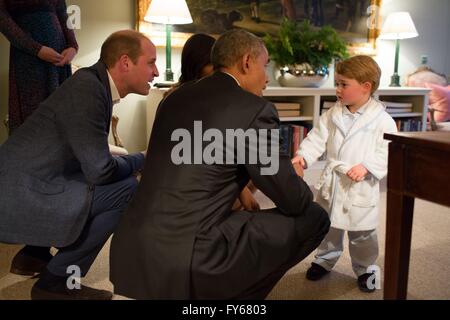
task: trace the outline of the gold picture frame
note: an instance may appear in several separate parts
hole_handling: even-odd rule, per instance
[[[360,54],[376,55],[376,41],[379,35],[381,27],[381,12],[382,0],[307,0],[295,2],[291,0],[272,0],[258,1],[236,0],[229,1],[199,0],[186,0],[194,22],[189,25],[173,26],[172,47],[182,47],[191,34],[199,32],[206,33],[216,36],[231,27],[243,28],[261,36],[266,32],[275,34],[283,13],[286,17],[285,5],[290,4],[296,12],[296,21],[300,22],[305,19],[310,19],[311,23],[319,27],[325,24],[331,24],[346,41],[351,55]],[[162,25],[152,24],[144,21],[144,17],[152,0],[136,0],[136,29],[148,35],[157,46],[165,46],[165,32]],[[260,2],[261,21],[255,22],[251,17],[251,2]],[[317,12],[321,12],[321,16]]]

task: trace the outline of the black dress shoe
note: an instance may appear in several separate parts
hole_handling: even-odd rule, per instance
[[[89,287],[81,285],[81,289],[75,289],[71,290],[64,286],[59,286],[55,288],[41,288],[35,284],[32,288],[31,293],[31,299],[34,300],[111,300],[113,296],[112,292],[109,291],[96,289]]]
[[[331,272],[327,270],[321,266],[315,263],[311,263],[311,267],[307,270],[306,277],[308,280],[315,281],[319,280],[325,276],[327,274]]]
[[[371,293],[375,291],[376,289],[374,285],[369,288],[368,285],[368,281],[369,277],[373,275],[372,273],[365,273],[358,277],[357,283],[359,288],[362,292]]]
[[[48,263],[53,257],[49,251],[50,248],[39,248],[38,250],[34,250],[35,247],[26,246],[20,250],[14,257],[11,264],[10,272],[14,274],[26,276],[34,276],[42,272],[45,268]]]

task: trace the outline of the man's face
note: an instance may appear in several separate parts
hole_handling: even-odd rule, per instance
[[[153,81],[154,77],[158,77],[159,73],[156,64],[156,49],[154,45],[148,40],[141,40],[141,49],[142,53],[137,60],[136,64],[130,63],[130,68],[128,80],[129,93],[136,93],[142,95],[149,95],[150,84],[149,83]]]
[[[248,79],[246,87],[247,91],[249,91],[259,96],[263,96],[263,90],[265,89],[268,82],[268,77],[266,72],[266,68],[269,62],[268,50],[264,47],[261,53],[256,57],[249,59],[249,70]]]

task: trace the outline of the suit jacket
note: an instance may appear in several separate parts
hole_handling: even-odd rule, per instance
[[[64,247],[74,242],[80,234],[84,226],[90,210],[95,185],[109,184],[128,177],[143,164],[144,158],[142,154],[117,157],[111,156],[108,146],[108,136],[112,111],[112,97],[106,67],[101,61],[89,68],[81,69],[59,87],[27,120],[0,148],[0,241],[10,243],[18,243],[42,246]]]
[[[285,216],[300,216],[312,200],[312,194],[305,182],[296,175],[289,158],[280,156],[280,169],[275,175],[261,176],[261,164],[219,164],[175,165],[171,158],[172,149],[179,143],[170,139],[176,129],[185,129],[194,137],[193,121],[202,121],[203,132],[213,127],[225,134],[225,129],[278,129],[279,119],[273,104],[242,89],[233,78],[224,73],[218,72],[209,77],[192,84],[183,85],[161,102],[152,131],[144,173],[136,193],[125,213],[113,238],[111,248],[111,279],[118,294],[140,299],[185,299],[197,297],[194,291],[200,287],[211,290],[210,298],[234,296],[253,282],[264,277],[285,262],[294,249],[294,221],[286,222]],[[275,202],[279,210],[278,214],[264,221],[258,218],[258,213],[231,213],[231,206],[251,177],[254,184]]]

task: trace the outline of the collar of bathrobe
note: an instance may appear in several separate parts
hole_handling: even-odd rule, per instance
[[[332,111],[331,117],[333,122],[339,129],[345,138],[345,142],[361,130],[372,123],[386,108],[377,100],[371,97],[368,102],[360,109],[364,108],[363,112],[355,121],[350,129],[346,135],[343,126],[343,108],[347,107],[338,101]]]

